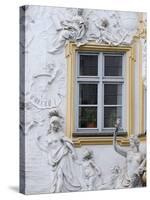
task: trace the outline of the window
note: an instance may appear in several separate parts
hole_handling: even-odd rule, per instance
[[[75,121],[76,125],[75,126],[75,133],[88,133],[90,134],[112,132],[117,118],[120,118],[122,130],[123,130],[123,122],[124,118],[123,113],[124,108],[123,97],[124,89],[123,91],[125,81],[123,72],[124,68],[124,53],[121,52],[117,53],[113,53],[101,52],[95,53],[91,52],[85,53],[87,52],[77,52],[76,79],[76,91],[75,98],[76,106],[75,108],[76,112]]]
[[[74,42],[69,42],[66,46],[65,52],[67,64],[67,90],[66,113],[66,128],[65,130],[66,136],[70,138],[76,146],[87,144],[112,144],[112,136],[114,129],[114,125],[117,117],[121,119],[121,127],[118,138],[118,143],[121,145],[127,145],[128,143],[127,136],[131,135],[134,131],[134,98],[134,87],[135,81],[134,77],[135,51],[135,46],[102,46],[97,44],[91,43],[79,47],[78,48]]]

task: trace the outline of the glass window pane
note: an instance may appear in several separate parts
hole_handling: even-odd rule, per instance
[[[104,128],[110,128],[114,127],[117,119],[119,118],[120,120],[120,126],[122,123],[122,108],[120,107],[104,107]]]
[[[80,84],[79,87],[79,104],[97,104],[97,84]]]
[[[79,72],[80,70],[80,76],[97,76],[98,74],[98,55],[80,55],[80,67]]]
[[[97,126],[97,107],[79,107],[79,128],[96,128]]]
[[[104,65],[104,75],[107,76],[122,76],[122,56],[106,56],[105,54]]]
[[[104,84],[104,105],[122,105],[122,84]]]

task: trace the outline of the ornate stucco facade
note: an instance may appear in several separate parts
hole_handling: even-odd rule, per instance
[[[50,125],[50,119],[49,115],[53,110],[57,110],[61,119],[61,133],[66,139],[62,139],[68,148],[76,150],[77,158],[75,162],[79,167],[77,171],[80,184],[75,183],[76,189],[69,190],[71,191],[122,188],[121,183],[114,181],[120,172],[124,170],[127,159],[114,150],[113,135],[86,137],[73,137],[74,127],[74,75],[73,70],[75,63],[75,51],[111,51],[115,52],[122,51],[127,54],[126,67],[126,106],[125,129],[126,135],[118,136],[117,140],[119,144],[127,153],[131,145],[129,138],[134,135],[138,137],[140,141],[139,148],[140,156],[146,154],[146,14],[144,13],[82,9],[70,8],[61,8],[41,6],[25,6],[20,8],[20,83],[20,145],[21,143],[20,160],[21,184],[20,191],[28,194],[70,191],[60,189],[61,186],[55,190],[54,185],[53,172],[49,163],[49,155],[38,146],[38,139],[44,137],[39,142],[44,144]],[[93,179],[87,178],[83,173],[84,169],[89,168],[92,166]],[[70,151],[65,149],[66,155],[70,156]],[[96,182],[99,177],[100,185]],[[69,167],[62,164],[62,168]],[[70,173],[75,169],[73,168]]]

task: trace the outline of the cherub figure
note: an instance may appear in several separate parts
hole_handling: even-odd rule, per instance
[[[102,183],[102,173],[100,168],[96,166],[96,162],[95,164],[93,156],[93,151],[91,150],[85,149],[84,153],[83,151],[82,164],[82,169],[84,181],[84,187],[83,185],[84,190],[95,190],[99,188],[99,187]]]
[[[77,9],[77,14],[70,19],[65,20],[60,22],[61,27],[62,27],[59,31],[59,36],[56,40],[55,43],[54,48],[49,50],[48,52],[53,54],[54,53],[59,52],[60,49],[65,45],[66,41],[71,40],[72,40],[78,43],[76,44],[79,45],[82,43],[80,41],[84,36],[87,30],[87,24],[84,18],[83,17],[83,9]]]
[[[100,33],[99,37],[97,41],[99,43],[104,43],[110,45],[114,45],[116,46],[120,44],[124,41],[127,36],[127,34],[124,34],[124,35],[120,37],[117,35],[116,37],[115,33],[114,35],[110,27],[110,23],[109,23],[108,19],[104,18],[102,18],[99,23],[96,22],[95,24],[98,29],[99,29],[99,33]]]

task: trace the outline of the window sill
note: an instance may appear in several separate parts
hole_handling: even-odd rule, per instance
[[[84,137],[82,132],[82,136],[81,137],[81,133],[74,133],[73,136],[72,140],[75,147],[81,147],[83,145],[112,145],[113,143],[113,133],[111,132],[107,132],[107,135],[102,132],[103,133],[97,133],[99,134],[92,135],[88,133],[88,135],[84,133]],[[117,143],[121,146],[129,146],[129,138],[127,132],[119,132],[117,138]],[[146,140],[146,135],[143,133],[139,135],[139,138],[141,142],[145,142]]]
[[[72,139],[73,143],[75,146],[76,147],[81,147],[83,145],[112,145],[113,143],[113,137],[111,136],[102,136],[96,137],[92,136],[90,137],[87,136],[83,137],[73,137]],[[129,146],[129,142],[128,137],[118,136],[117,139],[117,143],[121,146]]]
[[[79,137],[112,137],[114,132],[115,131],[103,131],[101,132],[77,132],[73,133],[73,136],[74,138]],[[117,135],[119,136],[123,136],[126,137],[127,136],[127,132],[121,131],[120,132],[119,131]]]
[[[112,145],[113,141],[113,132],[108,132],[92,133],[81,133],[77,132],[79,133],[73,133],[73,137],[72,140],[76,148],[77,147],[81,147],[83,145]],[[117,141],[119,145],[123,146],[127,146],[129,145],[129,141],[127,136],[127,132],[118,132],[118,134]]]

